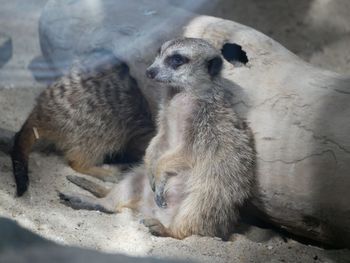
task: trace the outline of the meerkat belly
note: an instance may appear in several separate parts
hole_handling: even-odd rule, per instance
[[[190,116],[192,116],[193,112],[194,98],[188,94],[179,93],[171,100],[167,110],[167,124],[168,128],[167,132],[168,148],[165,154],[168,152],[172,152],[176,149],[183,147],[185,143],[185,134],[188,129]],[[186,196],[186,184],[190,170],[184,171],[168,179],[165,188],[165,199],[167,204],[165,208],[159,208],[154,200],[154,192],[150,193],[153,211],[153,216],[159,219],[162,224],[167,227],[171,224],[174,217],[178,212],[178,210]]]
[[[144,185],[139,212],[145,217],[153,217],[158,219],[164,226],[169,227],[172,221],[186,196],[185,190],[186,186],[186,182],[189,174],[185,172],[169,179],[166,186],[166,193],[165,197],[167,201],[167,207],[163,208],[158,207],[155,201],[154,193],[149,185],[148,178],[143,176],[142,180],[142,184]]]
[[[167,112],[168,136],[169,148],[172,149],[179,146],[184,140],[184,136],[186,131],[188,127],[188,118],[192,115],[193,109],[193,97],[188,94],[180,93],[176,95],[171,101]]]

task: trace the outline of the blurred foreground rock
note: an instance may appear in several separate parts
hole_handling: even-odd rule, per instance
[[[246,51],[249,61],[246,65],[237,67],[226,61],[223,75],[229,84],[233,82],[240,86],[234,89],[236,96],[236,109],[242,117],[247,118],[255,136],[258,162],[257,167],[258,193],[252,202],[261,211],[256,215],[295,234],[331,245],[350,247],[350,176],[350,123],[348,119],[350,115],[350,81],[348,77],[314,67],[300,59],[275,41],[253,29],[231,21],[205,16],[197,16],[182,9],[171,6],[165,1],[96,1],[94,6],[89,5],[87,1],[51,1],[46,5],[40,20],[40,38],[43,54],[58,70],[65,71],[75,55],[83,54],[97,48],[105,48],[110,49],[129,64],[132,73],[137,79],[146,96],[155,109],[158,97],[157,88],[144,77],[145,68],[149,65],[161,43],[165,40],[177,36],[199,37],[208,39],[220,50],[225,43],[238,43]]]
[[[151,258],[135,258],[122,255],[105,254],[95,251],[71,247],[67,247],[56,244],[41,237],[21,227],[11,220],[0,217],[0,262],[13,263],[31,262],[42,263],[47,262],[84,263],[94,263],[92,262],[106,263],[162,263],[160,262],[169,263],[183,262],[185,261],[162,260]]]

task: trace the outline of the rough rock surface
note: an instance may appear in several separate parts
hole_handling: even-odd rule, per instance
[[[350,74],[350,49],[345,47],[350,46],[350,18],[349,14],[350,6],[350,1],[346,0],[339,0],[335,1],[321,0],[287,1],[273,0],[262,1],[258,0],[219,0],[215,7],[206,11],[206,14],[238,22],[252,27],[264,33],[280,43],[306,61],[323,68],[341,73],[345,73]]]
[[[350,218],[349,191],[350,179],[348,175],[350,168],[350,125],[345,121],[350,113],[350,79],[345,76],[317,68],[306,63],[268,37],[247,27],[225,20],[208,17],[200,17],[193,20],[186,29],[185,35],[210,39],[219,49],[225,42],[236,42],[243,46],[250,61],[246,66],[237,68],[227,62],[223,75],[227,80],[237,83],[241,88],[236,90],[237,110],[247,118],[254,133],[258,160],[257,173],[260,195],[256,197],[255,203],[266,212],[268,219],[295,233],[327,242],[350,245]]]

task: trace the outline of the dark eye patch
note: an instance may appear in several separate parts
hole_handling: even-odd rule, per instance
[[[190,60],[186,57],[179,54],[173,54],[175,55],[168,56],[165,60],[165,62],[166,64],[174,69],[176,69],[182,65],[188,63],[189,61]]]

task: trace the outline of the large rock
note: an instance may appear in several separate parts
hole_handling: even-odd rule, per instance
[[[235,82],[240,86],[235,89],[236,108],[240,115],[247,118],[254,132],[257,152],[257,169],[258,193],[253,202],[262,212],[259,216],[293,233],[329,244],[350,247],[350,175],[350,123],[348,119],[350,112],[350,81],[347,77],[328,71],[322,70],[304,62],[275,41],[253,29],[231,21],[205,16],[197,16],[181,9],[170,6],[166,1],[78,1],[49,1],[42,15],[40,23],[40,38],[43,54],[59,69],[64,71],[74,56],[101,47],[112,49],[116,55],[121,57],[128,62],[141,87],[154,108],[158,99],[156,90],[144,76],[145,69],[149,65],[162,41],[180,35],[205,38],[221,49],[226,42],[239,43],[247,53],[249,61],[245,66],[235,66],[226,62],[223,74],[228,83]],[[86,3],[97,3],[92,6]],[[182,30],[183,25],[188,26]]]
[[[350,197],[349,187],[350,183],[350,123],[347,121],[350,115],[350,78],[311,66],[268,37],[250,28],[230,21],[209,17],[198,17],[187,25],[184,36],[207,38],[220,49],[227,42],[237,42],[246,50],[249,60],[247,66],[237,68],[227,63],[223,74],[225,78],[238,84],[242,89],[236,90],[237,110],[248,119],[255,136],[257,155],[257,173],[259,194],[254,203],[264,211],[266,218],[292,232],[327,243],[350,246],[350,205],[348,201]]]

